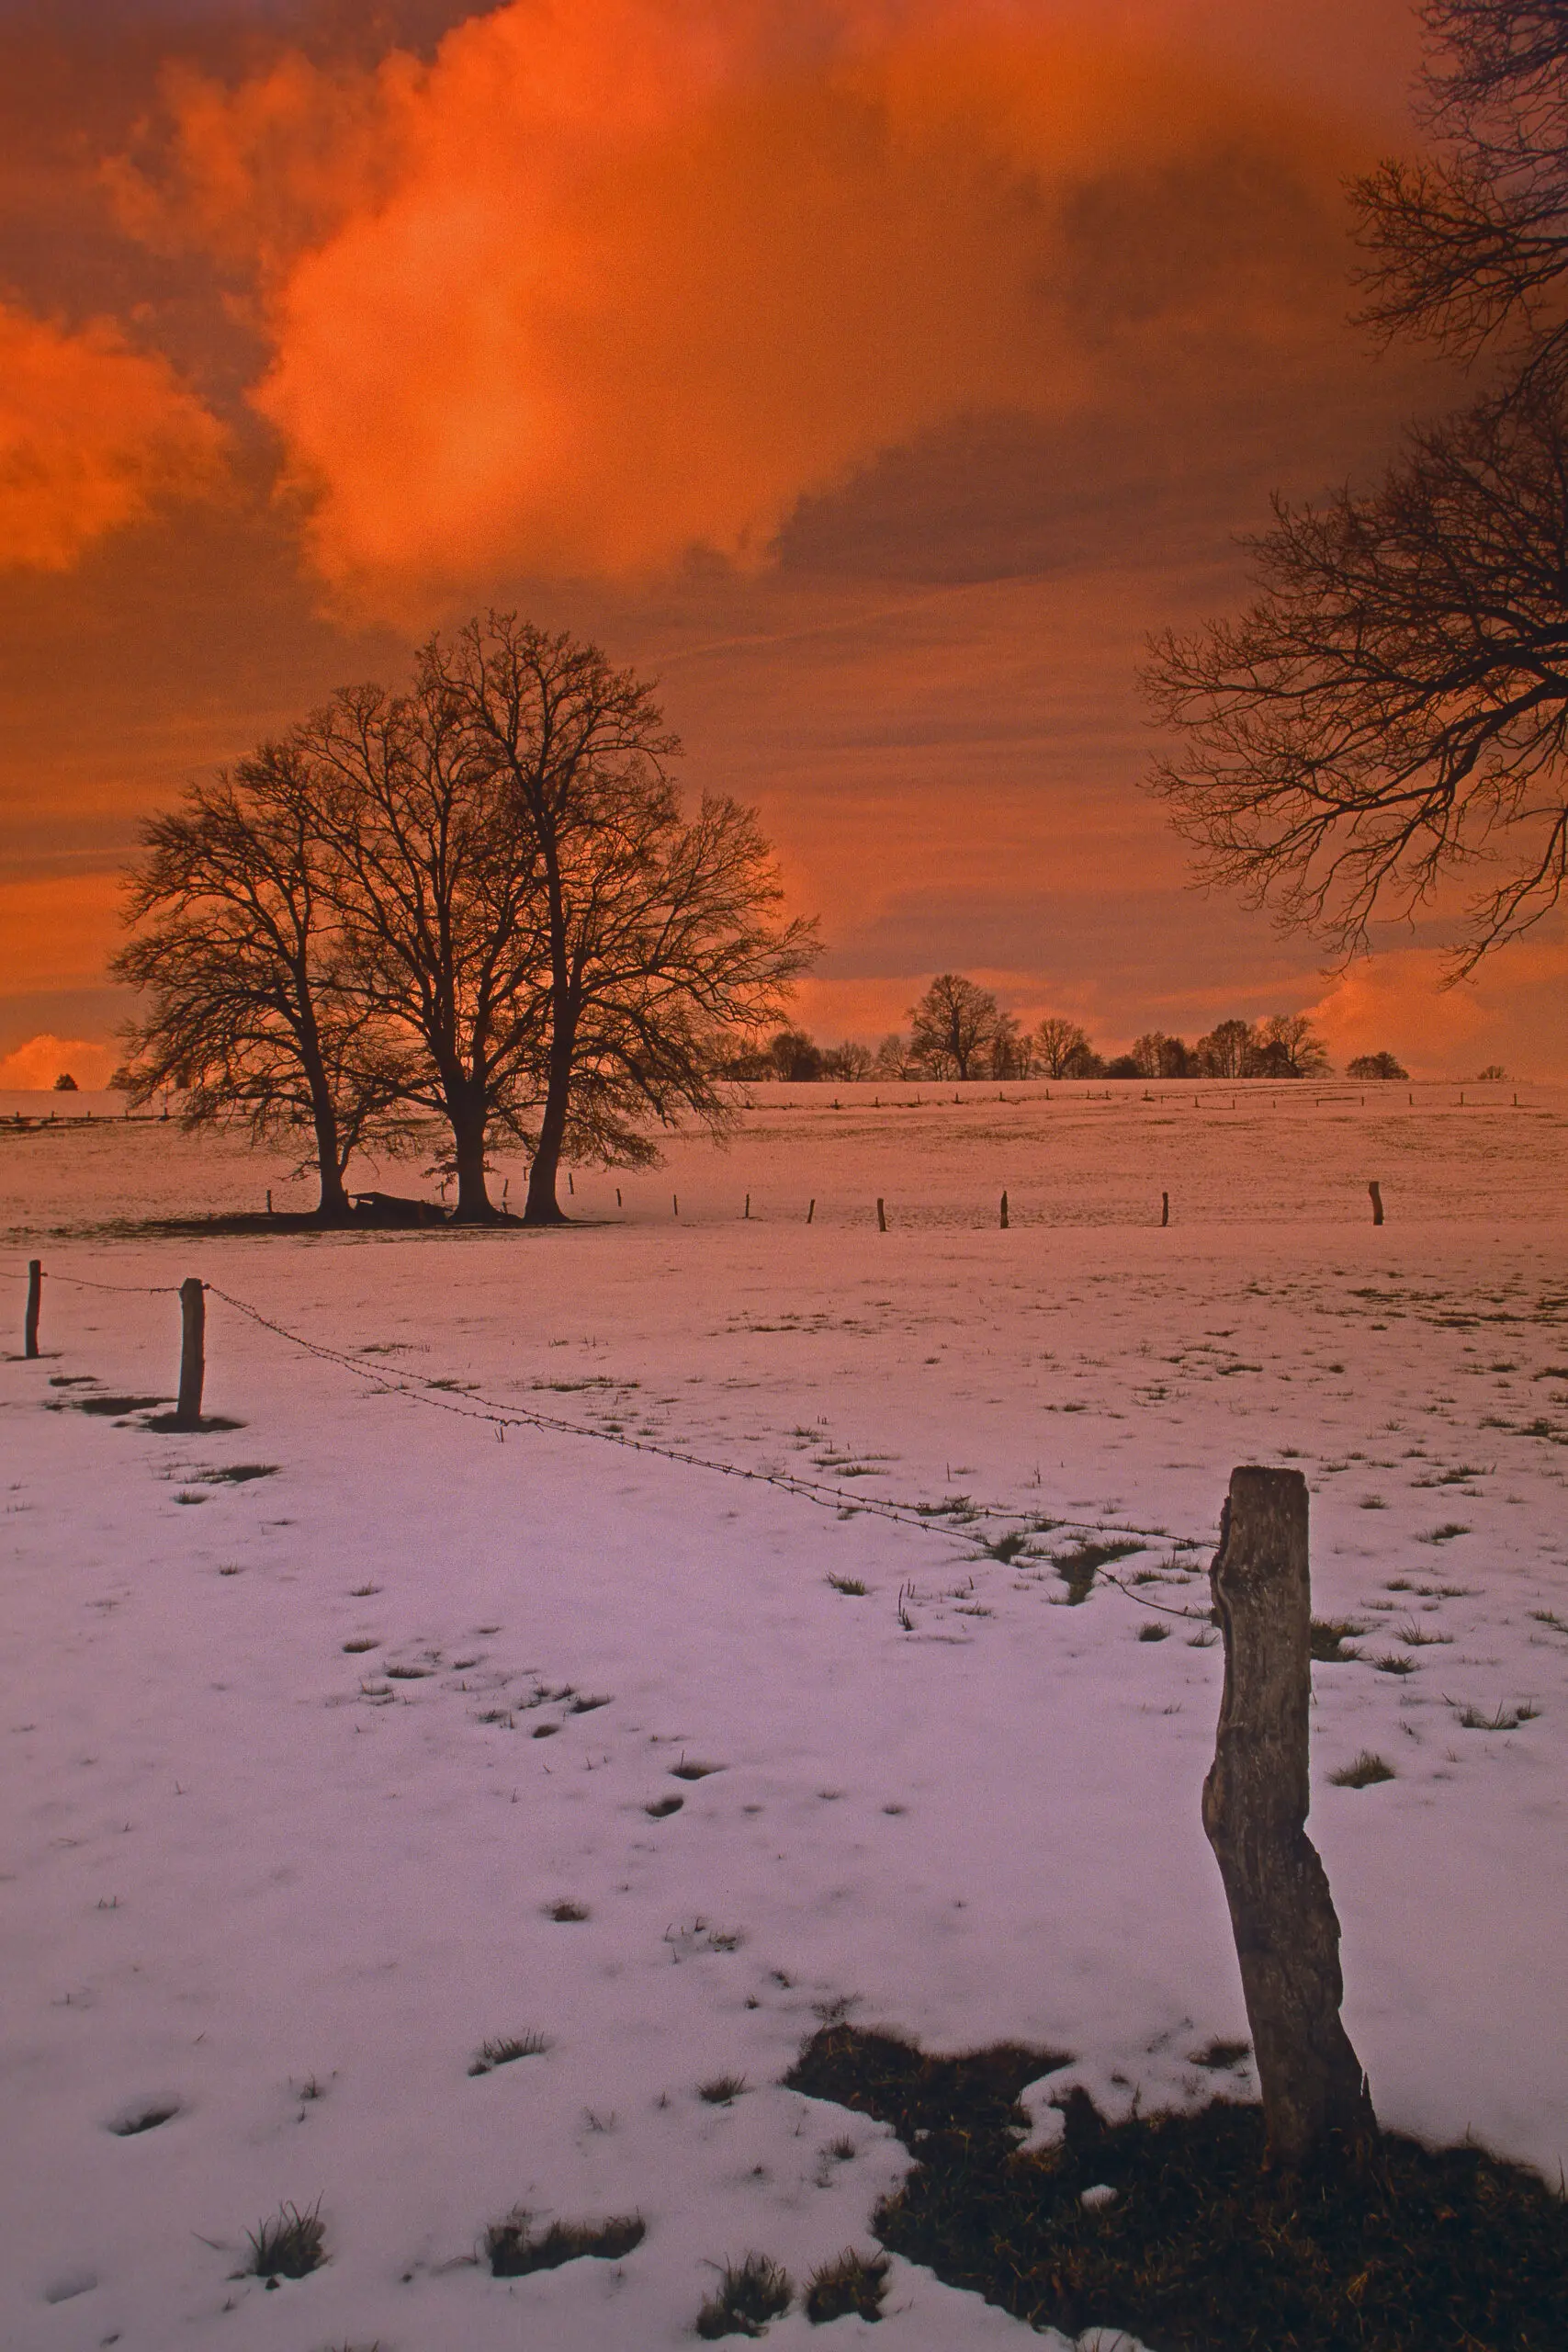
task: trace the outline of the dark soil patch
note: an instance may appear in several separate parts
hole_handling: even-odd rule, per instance
[[[934,2061],[894,2039],[834,2026],[812,2038],[786,2084],[888,2121],[919,2160],[902,2190],[880,2207],[874,2225],[884,2245],[1034,2324],[1076,2335],[1095,2325],[1131,2332],[1156,2352],[1549,2352],[1561,2344],[1568,2295],[1568,2204],[1532,2173],[1469,2146],[1433,2151],[1390,2133],[1363,2168],[1291,2178],[1264,2173],[1261,2110],[1220,2100],[1195,2116],[1155,2116],[1111,2127],[1079,2088],[1066,2098],[1064,2143],[1046,2154],[1018,2155],[1012,2132],[1025,2121],[1016,2093],[1060,2061],[1010,2047]],[[1104,2186],[1116,2196],[1086,2209],[1083,2191]]]

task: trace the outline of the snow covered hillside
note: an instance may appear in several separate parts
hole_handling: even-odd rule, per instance
[[[1231,1466],[1293,1460],[1313,1490],[1314,1608],[1355,1629],[1316,1675],[1313,1822],[1344,1927],[1347,2020],[1386,2124],[1487,2144],[1556,2175],[1568,2152],[1561,1956],[1568,1943],[1568,1097],[1548,1089],[1027,1089],[761,1090],[728,1153],[681,1139],[652,1175],[576,1177],[570,1230],[258,1237],[149,1234],[147,1219],[306,1204],[279,1162],[96,1110],[94,1125],[0,1133],[5,1693],[0,2340],[10,2352],[648,2352],[685,2343],[722,2262],[758,2250],[804,2278],[867,2229],[907,2159],[886,2130],[778,2086],[818,2022],[841,2014],[954,2051],[1005,2038],[1073,2054],[1030,2096],[1036,2115],[1079,2080],[1111,2110],[1254,2092],[1248,2069],[1197,2063],[1247,2032],[1220,1883],[1198,1820],[1221,1668],[1203,1577]],[[1043,2338],[897,2261],[880,2324],[775,2320],[769,2341],[951,2352]],[[506,2280],[475,2256],[487,2227],[520,2206],[546,2224],[640,2216],[634,2250]],[[208,1283],[209,1432],[184,1438],[148,1426],[175,1387],[181,1279]],[[263,2221],[320,2201],[326,2262],[274,2292],[244,2270]],[[45,1264],[41,1361],[19,1357],[26,1260]],[[1366,1750],[1393,1777],[1359,1789],[1330,1778]]]

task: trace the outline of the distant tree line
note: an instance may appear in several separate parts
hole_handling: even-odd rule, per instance
[[[993,994],[961,974],[940,973],[910,1013],[910,1032],[890,1034],[874,1048],[857,1040],[825,1048],[798,1028],[782,1029],[768,1043],[731,1057],[726,1074],[740,1080],[783,1080],[790,1082],[886,1080],[1154,1080],[1307,1079],[1329,1074],[1330,1066],[1324,1044],[1306,1015],[1275,1014],[1255,1023],[1230,1018],[1193,1042],[1156,1029],[1138,1036],[1129,1052],[1108,1058],[1097,1052],[1081,1024],[1052,1014],[1026,1032]],[[1348,1068],[1352,1078],[1402,1078],[1407,1075],[1392,1053],[1360,1057]]]
[[[354,1152],[434,1148],[456,1183],[458,1221],[490,1219],[486,1148],[505,1138],[531,1156],[525,1220],[556,1222],[561,1157],[634,1166],[658,1158],[647,1126],[688,1116],[721,1131],[734,1114],[720,1079],[737,1031],[753,1034],[784,1016],[793,979],[817,954],[814,923],[781,919],[782,886],[752,811],[719,796],[685,813],[670,771],[678,749],[647,686],[592,647],[494,613],[423,648],[409,688],[355,687],[146,825],[128,888],[132,937],[111,968],[144,994],[118,1081],[138,1101],[176,1090],[187,1125],[242,1124],[254,1138],[299,1136],[320,1179],[322,1216],[347,1214],[346,1169]]]

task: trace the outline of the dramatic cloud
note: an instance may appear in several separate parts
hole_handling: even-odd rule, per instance
[[[0,1059],[0,1091],[52,1089],[59,1075],[69,1074],[82,1090],[107,1088],[117,1058],[113,1048],[100,1042],[59,1037],[46,1032],[33,1037]]]
[[[1315,370],[1342,300],[1333,142],[1213,68],[1043,1],[958,8],[939,0],[786,6],[784,0],[518,0],[452,30],[428,68],[396,51],[372,72],[329,71],[291,56],[231,89],[186,73],[168,85],[175,131],[160,160],[118,171],[120,217],[153,242],[193,240],[254,279],[273,355],[254,400],[283,436],[291,479],[310,494],[312,555],[329,579],[468,582],[499,571],[637,577],[704,550],[746,566],[761,561],[803,497],[833,490],[878,456],[967,417],[1004,414],[1059,420],[1140,406],[1156,383],[1189,410],[1257,376]]]
[[[162,499],[206,491],[215,480],[225,437],[222,429],[161,357],[136,353],[115,326],[99,321],[73,333],[0,301],[0,564],[60,571],[105,533],[142,517]]]

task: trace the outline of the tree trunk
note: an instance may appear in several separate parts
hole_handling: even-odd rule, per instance
[[[530,1172],[523,1221],[528,1225],[558,1224],[569,1221],[556,1198],[560,1159],[564,1145],[570,1094],[572,1038],[570,1035],[553,1039],[548,1080],[539,1137]]]
[[[1229,1906],[1263,2100],[1269,2163],[1289,2170],[1325,2158],[1351,2158],[1373,2139],[1377,2129],[1364,2075],[1340,2019],[1339,1928],[1323,1864],[1303,1827],[1309,1808],[1308,1724],[1311,1689],[1308,1498],[1304,1479],[1295,1471],[1244,1467],[1234,1470],[1210,1583],[1224,1637],[1225,1674],[1214,1761],[1203,1787],[1202,1823],[1219,1863]]]
[[[451,1112],[458,1192],[452,1221],[460,1224],[496,1221],[497,1214],[488,1196],[485,1177],[485,1142],[486,1116],[483,1105],[464,1104]]]

